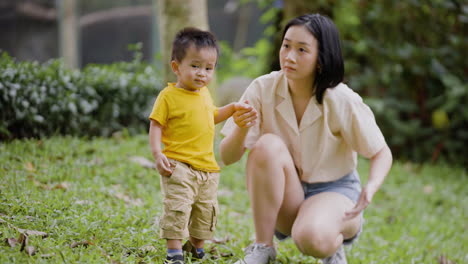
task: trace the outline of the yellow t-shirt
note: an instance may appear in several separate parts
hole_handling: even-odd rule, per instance
[[[215,129],[214,118],[218,113],[218,108],[214,106],[209,90],[205,87],[196,92],[190,91],[180,88],[175,87],[175,83],[168,83],[167,87],[161,91],[156,100],[149,118],[158,122],[163,126],[162,133],[162,141],[164,145],[163,153],[169,158],[177,160],[189,164],[193,167],[198,170],[210,172],[219,172],[220,169],[215,159],[213,148],[214,148],[214,137]]]

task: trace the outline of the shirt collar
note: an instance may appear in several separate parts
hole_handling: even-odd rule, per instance
[[[280,77],[277,84],[276,94],[284,99],[280,100],[275,109],[279,112],[279,114],[294,131],[298,134],[306,128],[314,123],[322,114],[322,112],[318,106],[315,96],[312,97],[307,106],[301,120],[300,126],[298,126],[297,121],[288,87],[287,79],[282,71],[280,71]]]

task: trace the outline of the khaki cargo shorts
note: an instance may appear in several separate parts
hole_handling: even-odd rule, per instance
[[[175,160],[169,159],[173,167],[173,174],[169,177],[161,176],[161,187],[164,199],[164,211],[160,221],[160,237],[166,239],[183,239],[189,236],[204,240],[211,239],[217,223],[218,210],[217,192],[219,180],[219,173],[206,172],[193,169],[190,165]]]

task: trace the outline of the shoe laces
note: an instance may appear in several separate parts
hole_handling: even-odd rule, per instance
[[[255,251],[260,250],[261,250],[268,247],[266,244],[254,243],[250,245],[243,251],[247,254],[249,254]]]

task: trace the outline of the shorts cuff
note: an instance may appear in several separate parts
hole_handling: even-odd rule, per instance
[[[198,239],[203,240],[208,240],[213,238],[214,231],[205,230],[189,229],[190,236],[191,236]]]
[[[286,239],[290,237],[290,236],[284,234],[277,230],[275,230],[274,233],[275,237],[280,241],[286,240]]]
[[[188,237],[188,232],[184,231],[179,231],[167,230],[161,229],[160,232],[160,237],[164,239],[178,239],[182,240]]]

